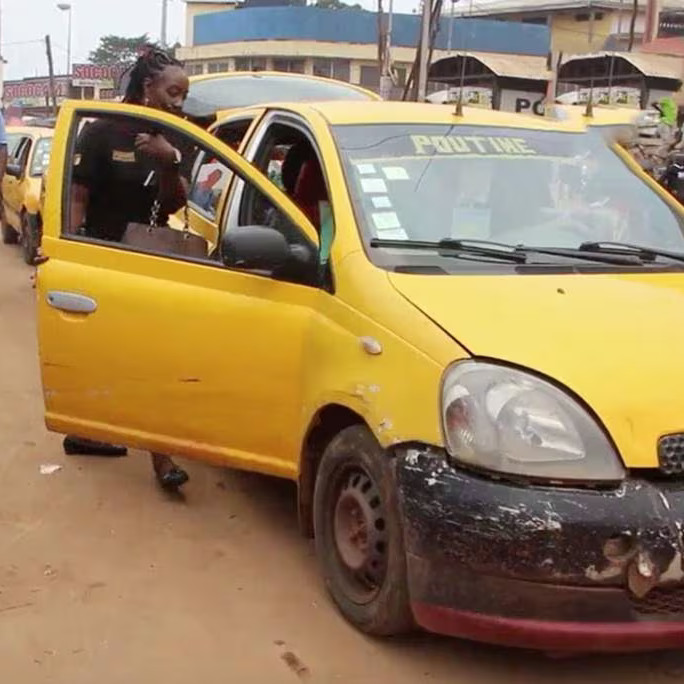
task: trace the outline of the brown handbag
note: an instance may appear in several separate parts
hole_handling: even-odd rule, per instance
[[[184,226],[182,231],[166,226],[158,226],[158,218],[161,207],[160,201],[155,200],[151,210],[150,225],[132,222],[128,224],[121,242],[146,251],[158,253],[180,255],[189,257],[206,259],[208,255],[208,243],[206,239],[199,235],[190,232],[188,210],[187,203],[184,209]]]

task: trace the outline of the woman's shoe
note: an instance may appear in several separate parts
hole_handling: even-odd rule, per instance
[[[176,466],[175,466],[163,474],[157,474],[157,481],[164,490],[172,492],[176,492],[185,484],[189,481],[189,476],[186,471]]]
[[[127,448],[87,439],[73,436],[66,436],[63,441],[63,446],[64,452],[68,455],[88,455],[108,457],[122,457],[127,455]]]

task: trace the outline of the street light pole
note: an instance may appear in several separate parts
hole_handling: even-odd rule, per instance
[[[69,3],[58,3],[57,6],[60,10],[68,13],[68,31],[67,54],[67,65],[66,74],[68,77],[71,73],[71,56],[72,34],[72,5]]]
[[[161,30],[161,44],[162,48],[167,48],[167,35],[168,13],[168,0],[162,0]]]

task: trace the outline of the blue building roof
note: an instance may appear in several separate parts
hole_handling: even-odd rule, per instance
[[[246,8],[202,14],[194,18],[194,45],[201,45],[245,41],[282,40],[303,40],[365,44],[377,44],[377,16],[374,12],[352,9],[329,10],[312,7],[289,7]],[[550,48],[550,34],[548,26],[513,22],[507,22],[482,19],[454,19],[451,44],[455,50],[462,49],[477,51],[546,56]],[[395,46],[413,47],[417,45],[420,28],[420,16],[395,13],[393,17],[392,42]],[[437,48],[447,48],[450,18],[443,17],[436,43]]]

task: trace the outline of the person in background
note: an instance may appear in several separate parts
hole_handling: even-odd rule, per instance
[[[0,218],[3,222],[5,220],[4,199],[2,192],[2,183],[7,169],[8,153],[8,143],[4,115],[0,110]]]
[[[183,173],[192,162],[191,155],[181,153],[182,142],[170,140],[159,132],[143,131],[129,122],[103,118],[88,125],[79,135],[74,156],[69,232],[112,242],[120,242],[129,223],[149,223],[153,205],[160,203],[159,223],[163,225],[170,215],[186,204],[188,188]],[[180,116],[189,88],[189,80],[181,64],[165,52],[150,46],[139,58],[130,71],[124,102],[170,112]],[[188,481],[189,476],[166,455],[152,453],[152,464],[159,484],[165,489],[175,491]],[[69,436],[64,439],[65,453],[116,456],[126,455],[124,448]]]

